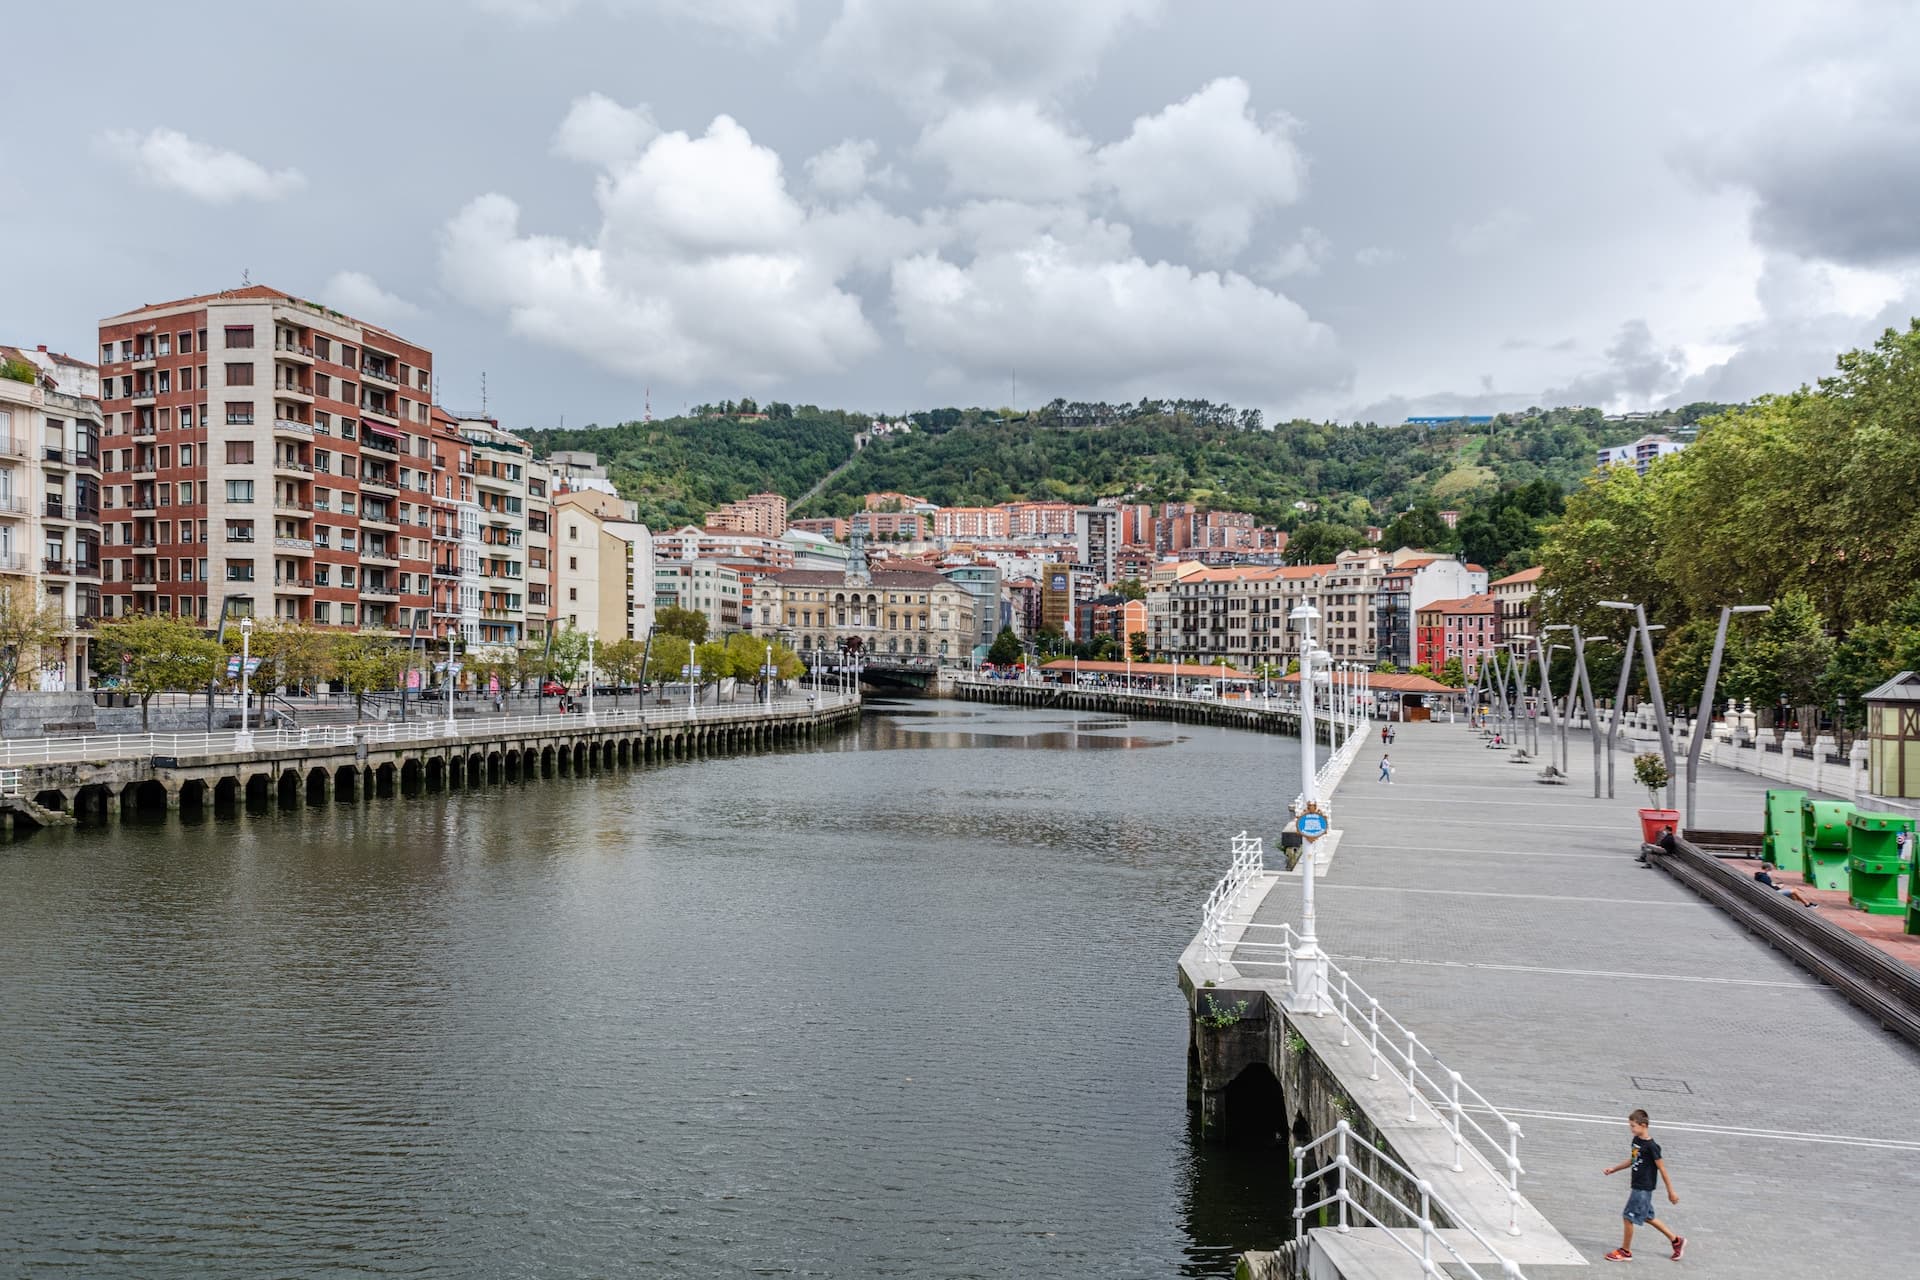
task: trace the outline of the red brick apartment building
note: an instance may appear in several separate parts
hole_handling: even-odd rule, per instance
[[[429,629],[432,590],[434,475],[448,463],[444,430],[437,461],[431,416],[432,353],[390,332],[263,285],[141,307],[101,321],[103,609],[110,616],[147,611],[217,622],[223,611],[361,629]]]

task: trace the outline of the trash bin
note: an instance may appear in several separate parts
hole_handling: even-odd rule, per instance
[[[1857,809],[1851,802],[1807,799],[1802,804],[1802,850],[1805,861],[1803,874],[1807,881],[1822,890],[1838,891],[1847,889],[1848,819]]]
[[[1873,914],[1899,915],[1903,910],[1900,898],[1900,880],[1903,869],[1898,834],[1913,831],[1913,819],[1891,814],[1855,811],[1848,819],[1849,851],[1847,861],[1850,904],[1857,909]]]
[[[1804,870],[1802,811],[1806,796],[1804,790],[1769,789],[1766,794],[1765,817],[1763,824],[1763,858],[1783,870],[1799,872]]]
[[[1643,808],[1638,810],[1642,828],[1643,844],[1650,845],[1656,844],[1664,831],[1670,828],[1679,833],[1681,815],[1678,811],[1654,808]]]

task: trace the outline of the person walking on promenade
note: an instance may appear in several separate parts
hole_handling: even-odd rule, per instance
[[[1605,1261],[1625,1262],[1633,1259],[1631,1245],[1636,1225],[1650,1225],[1664,1236],[1672,1246],[1671,1260],[1679,1261],[1684,1253],[1686,1238],[1671,1230],[1654,1215],[1652,1193],[1664,1179],[1670,1204],[1678,1204],[1678,1197],[1665,1164],[1660,1144],[1650,1136],[1648,1112],[1637,1108],[1628,1118],[1632,1141],[1628,1159],[1603,1171],[1606,1176],[1630,1168],[1630,1194],[1623,1213],[1623,1241],[1621,1246],[1605,1255]]]
[[[1381,729],[1381,741],[1383,746],[1388,744],[1390,740],[1389,735],[1389,726],[1383,722]]]
[[[1380,771],[1378,781],[1382,783],[1392,784],[1392,768],[1388,755],[1384,752],[1379,765]]]

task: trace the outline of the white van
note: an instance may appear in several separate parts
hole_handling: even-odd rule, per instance
[[[1218,695],[1215,685],[1211,683],[1199,683],[1191,687],[1191,696],[1197,699],[1216,699]]]

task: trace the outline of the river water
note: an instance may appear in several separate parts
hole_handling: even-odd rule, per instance
[[[1293,739],[1182,725],[947,703],[900,704],[822,745],[453,794],[246,818],[129,822],[109,831],[51,831],[0,850],[0,1276],[826,1276],[1111,1277],[1227,1274],[1234,1250],[1282,1240],[1291,1228],[1280,1157],[1198,1147],[1185,1106],[1184,1016],[1173,969],[1236,831],[1272,833],[1299,771]]]

